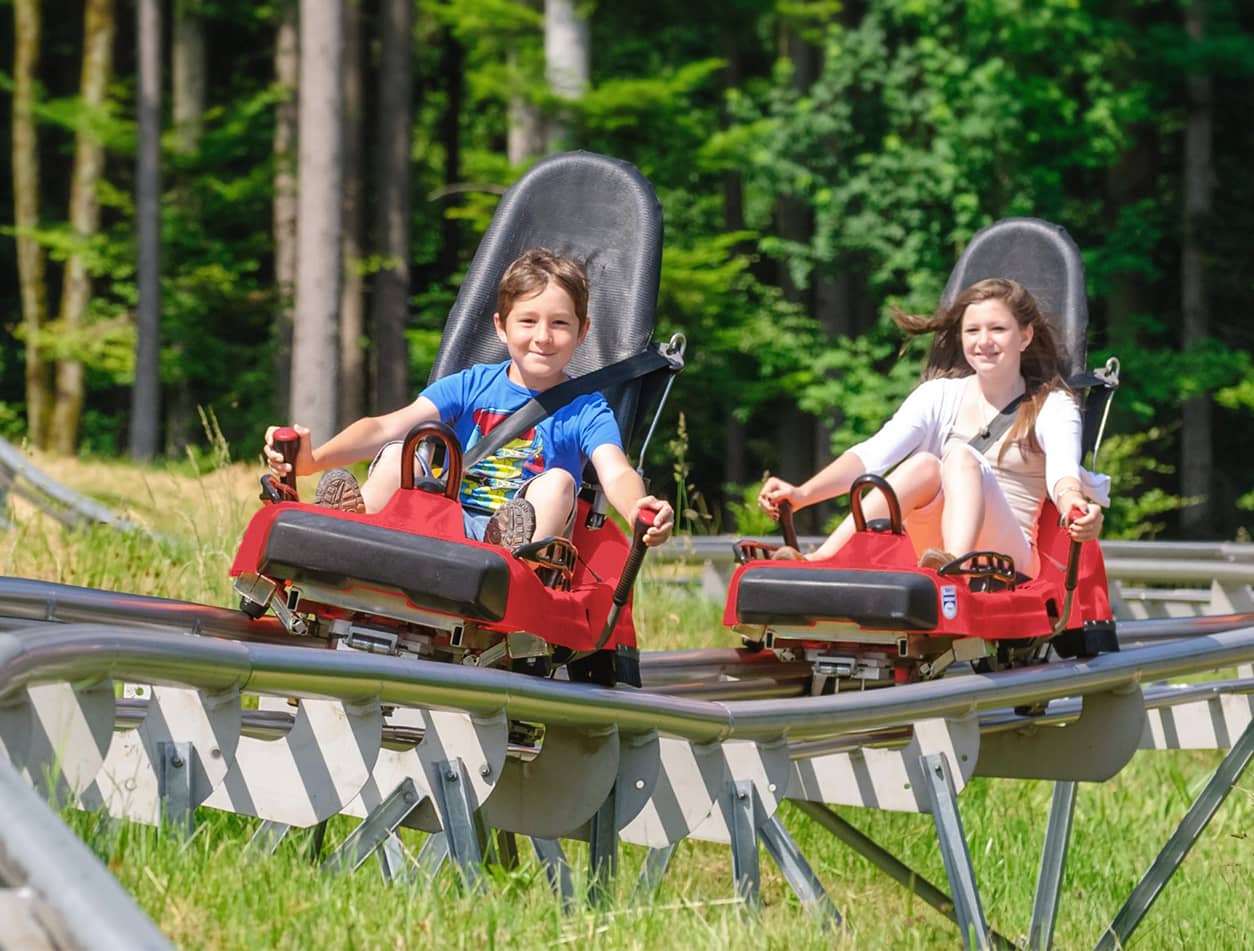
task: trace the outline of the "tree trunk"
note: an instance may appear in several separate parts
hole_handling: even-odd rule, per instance
[[[1121,224],[1121,216],[1144,200],[1155,198],[1159,185],[1161,148],[1158,139],[1158,125],[1152,119],[1130,125],[1126,130],[1129,144],[1106,174],[1106,232],[1114,234]],[[1160,307],[1154,289],[1144,274],[1132,269],[1113,271],[1109,276],[1109,290],[1105,297],[1105,340],[1112,346],[1131,348],[1139,345],[1145,316],[1152,314]],[[1146,68],[1130,48],[1108,63],[1116,88],[1131,88],[1147,81]],[[1112,5],[1110,16],[1140,33],[1154,27],[1156,11],[1135,0],[1120,0]],[[1153,254],[1154,248],[1137,249],[1147,257]]]
[[[792,481],[807,478],[815,469],[816,459],[830,460],[829,447],[831,431],[823,420],[817,419],[794,406],[789,406],[783,412],[786,417],[778,429],[781,474]],[[779,200],[774,213],[777,235],[786,240],[808,247],[814,238],[814,211],[802,197],[785,195]],[[780,34],[780,52],[794,65],[793,85],[806,95],[817,77],[817,50],[789,28]],[[778,283],[787,299],[796,303],[809,313],[815,313],[814,273],[805,283],[796,282],[785,261],[779,261]],[[830,510],[829,502],[803,509],[797,516],[798,532],[815,532]]]
[[[12,170],[18,268],[25,343],[25,389],[28,439],[37,448],[48,449],[53,396],[53,365],[45,358],[40,344],[47,318],[44,250],[32,233],[39,225],[40,172],[37,128],[33,118],[36,79],[39,65],[41,24],[40,0],[14,0],[15,32],[12,133]]]
[[[339,423],[341,427],[365,415],[366,371],[365,349],[364,278],[362,271],[364,214],[363,209],[363,184],[361,174],[363,114],[362,61],[361,45],[362,0],[346,0],[344,27],[343,93],[344,97],[343,218],[342,258],[343,274],[340,301],[340,358]]]
[[[113,43],[115,28],[113,0],[86,0],[84,18],[84,47],[81,77],[81,99],[88,110],[103,109],[112,68]],[[98,186],[103,174],[104,152],[101,144],[87,128],[80,128],[75,135],[75,153],[70,195],[69,224],[79,240],[85,241],[97,232],[99,223]],[[56,403],[53,414],[52,449],[62,455],[72,455],[76,449],[84,395],[84,370],[81,362],[72,357],[56,362]],[[91,282],[82,251],[74,251],[66,258],[59,318],[67,334],[75,334],[81,329],[91,292]]]
[[[441,71],[446,81],[446,106],[441,121],[441,138],[445,159],[444,179],[447,186],[454,186],[461,181],[461,115],[464,107],[465,65],[465,50],[451,29],[446,34],[443,61]],[[461,234],[460,221],[456,215],[443,214],[439,272],[442,279],[452,278],[459,268]]]
[[[138,115],[138,143],[136,212],[138,237],[138,292],[134,383],[131,396],[130,456],[137,461],[150,460],[156,453],[160,414],[159,362],[161,299],[160,276],[160,204],[161,186],[160,163],[161,106],[161,0],[139,0],[137,7]]]
[[[174,11],[172,62],[172,116],[175,129],[176,148],[181,154],[190,155],[198,150],[203,133],[203,120],[207,99],[206,44],[202,8],[204,0],[176,0]]]
[[[284,2],[276,37],[274,62],[276,83],[287,95],[276,106],[273,148],[275,171],[272,225],[275,250],[275,284],[277,299],[275,330],[275,371],[278,419],[287,421],[291,419],[290,405],[293,314],[296,274],[297,183],[295,174],[297,141],[299,46],[297,0]]]
[[[586,16],[581,13],[575,0],[545,0],[545,48],[546,78],[550,88],[557,97],[573,101],[582,97],[588,86],[590,74],[589,30]],[[567,147],[568,120],[559,114],[549,122],[547,131],[548,151],[552,153]]]
[[[540,109],[520,91],[510,97],[508,106],[507,156],[511,165],[522,165],[542,155],[546,147],[545,121]],[[526,85],[516,51],[512,49],[507,53],[507,69],[517,89]]]
[[[184,157],[185,167],[193,162],[202,138],[207,96],[206,44],[203,13],[204,0],[175,0],[172,34],[172,113],[176,151]],[[184,372],[177,375],[166,395],[172,398],[166,413],[166,453],[175,456],[182,455],[191,439],[192,427],[197,418],[190,382]],[[175,182],[174,199],[183,217],[195,228],[200,221],[199,210],[186,182]],[[180,367],[186,365],[186,339],[166,342],[175,351],[174,362]]]
[[[390,411],[410,401],[408,348],[404,332],[407,325],[410,273],[410,151],[412,144],[412,56],[413,4],[407,0],[384,0],[381,22],[376,181],[378,185],[378,251],[386,263],[375,276],[373,299],[373,357],[374,361],[372,411],[376,413]]]
[[[1209,334],[1209,309],[1203,240],[1212,206],[1212,81],[1208,74],[1194,74],[1187,78],[1188,101],[1185,132],[1183,182],[1182,326],[1182,349],[1187,352]],[[1213,450],[1210,404],[1206,395],[1186,400],[1183,407],[1181,483],[1182,495],[1199,500],[1181,510],[1181,525],[1184,535],[1207,536],[1213,532],[1211,495],[1213,463]],[[1195,41],[1203,40],[1206,33],[1206,0],[1196,0],[1185,7],[1186,30]]]
[[[338,311],[341,272],[342,180],[342,73],[343,10],[341,0],[300,0],[300,97],[298,127],[299,146],[296,292],[293,337],[291,401],[293,414],[308,426],[316,443],[333,435],[337,421],[337,391],[339,344]]]

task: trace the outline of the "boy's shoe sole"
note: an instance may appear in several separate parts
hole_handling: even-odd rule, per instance
[[[532,541],[536,528],[536,516],[534,508],[525,498],[513,498],[495,512],[486,525],[483,539],[485,543],[499,545],[512,551]]]
[[[313,504],[340,510],[357,513],[364,512],[364,503],[358,481],[346,468],[335,468],[326,471],[321,478],[315,491]]]

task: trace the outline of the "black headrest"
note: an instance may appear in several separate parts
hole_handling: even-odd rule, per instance
[[[526,250],[540,246],[585,262],[589,277],[589,334],[576,353],[568,371],[575,377],[641,352],[649,342],[653,332],[662,250],[662,208],[650,183],[632,164],[593,153],[571,152],[550,156],[537,163],[505,193],[467,272],[447,320],[431,376],[432,381],[475,364],[505,360],[508,354],[491,326],[500,278],[510,263]],[[639,387],[630,385],[605,393],[627,442],[634,428]]]
[[[1035,298],[1043,310],[1055,320],[1068,354],[1071,376],[1085,369],[1088,316],[1083,263],[1078,246],[1063,228],[1040,219],[1030,218],[1007,218],[994,223],[975,234],[956,263],[942,295],[942,304],[950,302],[961,290],[987,278],[999,277],[1012,279],[1023,285]]]

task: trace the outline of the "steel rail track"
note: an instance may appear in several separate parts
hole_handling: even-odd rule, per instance
[[[1245,564],[1254,572],[1254,543],[1227,542],[1157,541],[1134,541],[1104,540],[1100,543],[1109,574],[1116,573],[1111,571],[1111,565],[1145,562],[1180,564],[1192,562]],[[745,538],[754,539],[777,545],[780,537],[723,535],[713,536],[688,535],[673,539],[671,543],[650,553],[652,561],[707,561],[730,564],[734,560],[732,544]],[[817,547],[827,536],[810,535],[799,538],[803,549]]]
[[[916,720],[959,721],[973,716],[980,735],[1023,729],[1050,730],[1081,720],[1088,695],[1135,693],[1147,711],[1254,692],[1248,673],[1235,681],[1189,685],[1146,684],[1157,679],[1244,664],[1254,660],[1254,614],[1122,622],[1122,635],[1143,645],[1084,661],[1065,661],[991,674],[954,675],[938,681],[820,697],[802,696],[808,672],[764,652],[725,649],[662,652],[642,657],[651,690],[615,689],[528,677],[503,671],[303,646],[272,623],[257,625],[224,608],[0,578],[0,706],[19,700],[26,687],[65,680],[80,689],[110,679],[197,688],[210,695],[237,691],[338,700],[362,708],[381,705],[458,710],[476,716],[513,718],[583,731],[614,727],[625,737],[659,732],[704,746],[745,739],[776,749],[791,761],[870,748],[901,748],[913,740]],[[740,867],[752,885],[744,900],[756,901],[755,834],[762,836],[798,895],[821,896],[823,891],[777,821],[730,817],[734,869]],[[974,879],[943,758],[926,754],[919,761],[927,777],[943,857],[954,894],[975,896]],[[277,738],[293,728],[294,717],[247,713],[243,733]],[[384,745],[399,750],[417,743],[422,730],[384,730]],[[957,915],[960,928],[987,929],[978,904]],[[505,755],[514,760],[532,761],[544,748],[511,743]],[[1163,858],[1146,877],[1159,888],[1176,866]],[[1024,718],[1006,708],[1048,703],[1044,716]],[[1121,912],[1119,934],[1126,938],[1139,920],[1141,901],[1136,914]],[[757,801],[757,788],[735,780],[737,801]],[[21,858],[18,874],[45,873],[41,859]],[[1212,781],[1203,797],[1207,808],[1218,802],[1222,784]],[[43,903],[66,914],[59,897],[41,887]],[[1065,851],[1065,841],[1051,840],[1046,853],[1057,862]],[[66,862],[86,861],[69,844]],[[1237,762],[1236,750],[1223,761],[1229,773]],[[122,718],[134,721],[136,710],[125,710]],[[1043,872],[1039,890],[1051,887]]]
[[[185,601],[102,590],[15,577],[0,577],[0,630],[26,626],[29,622],[102,623],[148,630],[169,631],[281,646],[311,646],[321,650],[324,644],[293,637],[272,617],[250,620],[236,610]],[[710,696],[708,684],[728,677],[736,680],[771,679],[782,684],[766,696],[778,696],[787,689],[781,685],[808,677],[809,665],[802,663],[784,664],[769,652],[727,647],[641,653],[642,678],[647,689],[678,695]],[[1184,618],[1167,618],[1120,621],[1117,626],[1120,643],[1126,646],[1216,633],[1254,624],[1254,614],[1238,613]]]
[[[789,699],[714,701],[558,682],[500,671],[342,651],[324,651],[142,630],[124,630],[113,624],[62,624],[0,634],[0,703],[32,684],[55,681],[82,683],[107,677],[220,691],[233,688],[283,696],[311,696],[356,703],[375,700],[400,706],[437,707],[484,715],[503,709],[513,718],[579,727],[614,726],[627,733],[659,731],[697,743],[739,739],[764,740],[785,736],[792,740],[818,739],[935,717],[957,717],[989,708],[1027,705],[1137,685],[1142,682],[1254,661],[1254,626],[1161,643],[1081,661],[1061,661],[1037,667],[950,678],[874,691]]]
[[[1197,701],[1254,694],[1254,678],[1234,678],[1194,684],[1157,683],[1142,689],[1145,710],[1159,710]],[[1082,713],[1082,700],[1066,697],[1055,700],[1040,715],[1022,715],[1009,710],[987,710],[979,716],[980,735],[1020,730],[1063,726],[1075,722]],[[891,748],[903,746],[913,737],[913,726],[906,725],[826,739],[789,744],[789,757],[794,760],[863,748]],[[290,733],[296,720],[296,714],[267,710],[244,710],[241,734],[263,740],[279,739]],[[148,715],[149,701],[141,699],[121,699],[117,702],[114,730],[136,729]],[[389,750],[411,749],[423,740],[426,732],[419,728],[384,724],[382,744]],[[507,749],[512,758],[530,761],[540,752],[540,747],[511,743]],[[728,691],[725,696],[709,699],[737,699],[736,681],[708,685],[712,695],[718,686]]]

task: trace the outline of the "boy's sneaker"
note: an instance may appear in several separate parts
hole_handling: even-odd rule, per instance
[[[496,511],[486,525],[483,539],[484,543],[500,545],[512,551],[532,541],[536,528],[536,515],[533,505],[524,498],[513,498]]]
[[[325,472],[319,482],[314,495],[313,504],[349,512],[360,513],[365,511],[364,502],[357,479],[346,468],[333,468]]]

